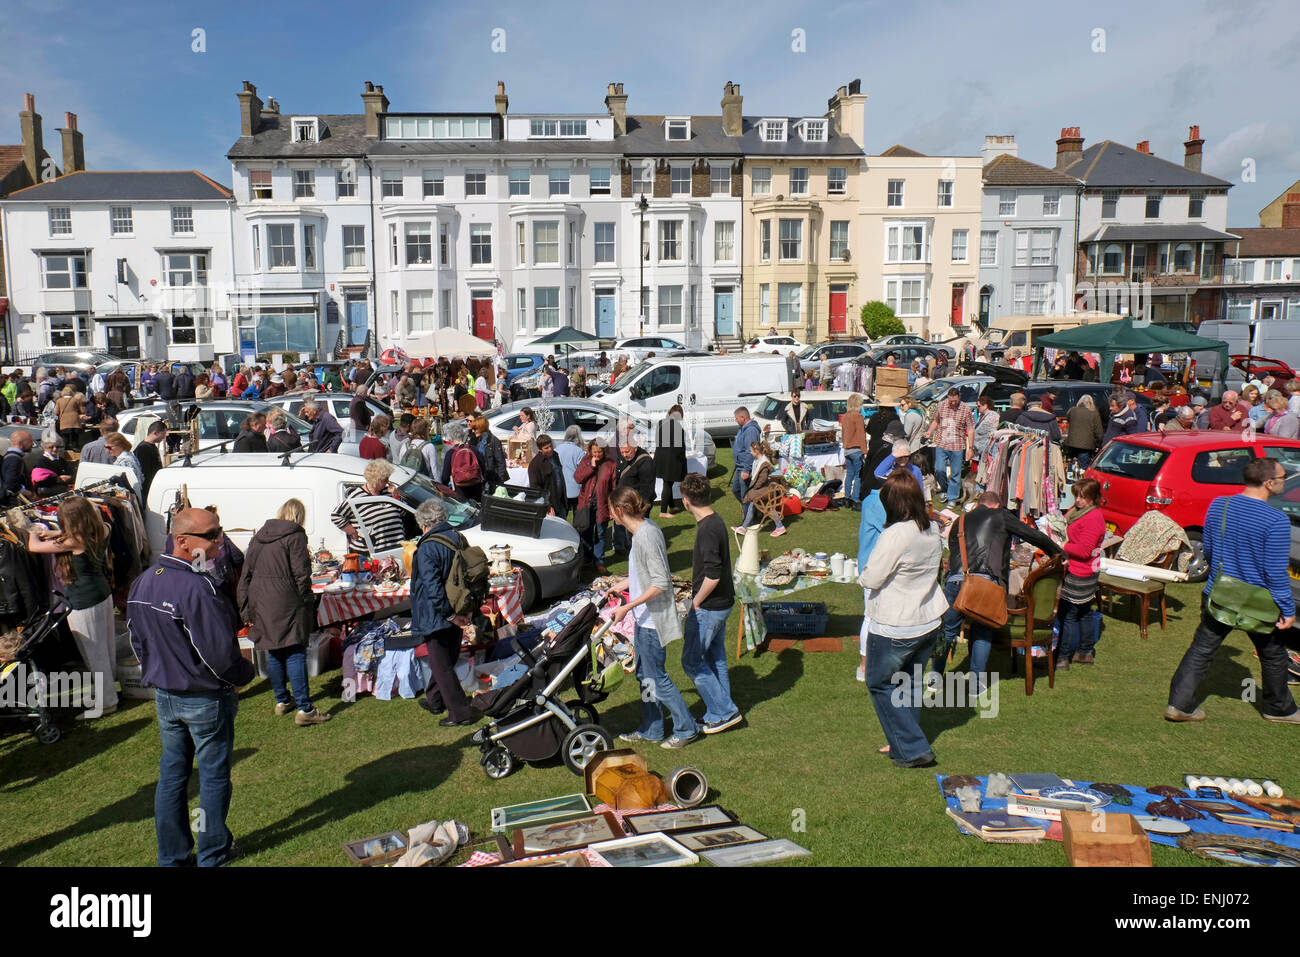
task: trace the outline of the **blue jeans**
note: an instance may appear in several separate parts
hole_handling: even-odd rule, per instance
[[[1093,453],[1092,451],[1081,449],[1074,449],[1070,448],[1065,451],[1070,452],[1072,458],[1076,461],[1081,469],[1085,470],[1089,467]]]
[[[944,637],[936,650],[932,668],[940,674],[944,674],[948,653],[955,645],[959,637],[964,616],[953,607],[965,575],[958,574],[947,578],[944,590],[950,606],[943,618]],[[969,624],[970,657],[968,672],[978,675],[986,675],[992,640],[992,630],[985,624],[972,620]]]
[[[744,504],[744,513],[741,527],[747,528],[754,523],[756,508],[753,502]],[[775,529],[784,528],[783,522],[781,518],[774,518]]]
[[[962,468],[964,460],[964,449],[950,450],[935,446],[935,477],[941,488],[946,473],[947,477],[946,495],[949,502],[954,502],[961,496],[961,486]]]
[[[306,663],[306,648],[302,644],[289,647],[269,650],[267,656],[267,670],[275,699],[278,704],[291,705],[296,701],[299,711],[311,712],[314,707],[310,699]],[[292,696],[286,683],[292,688]]]
[[[634,646],[637,660],[636,673],[641,689],[642,720],[636,731],[648,739],[659,740],[665,736],[663,714],[665,706],[672,718],[674,737],[689,738],[697,734],[699,729],[680,692],[666,672],[666,653],[655,630],[637,624],[634,633]]]
[[[741,477],[741,471],[737,468],[733,473],[733,477],[731,483],[731,490],[737,501],[743,504],[743,499],[748,485],[747,480]]]
[[[1094,614],[1091,610],[1091,601],[1083,604],[1076,604],[1062,598],[1059,603],[1059,641],[1057,651],[1057,660],[1069,661],[1073,654],[1093,654],[1098,637],[1098,630],[1095,626]]]
[[[701,608],[688,611],[684,628],[683,669],[691,679],[706,707],[704,718],[705,723],[717,723],[733,716],[739,710],[731,699],[725,638],[725,627],[731,609],[710,610]]]
[[[866,682],[870,697],[890,748],[890,758],[899,764],[934,755],[919,722],[921,688],[915,688],[915,669],[925,670],[943,630],[941,626],[920,637],[908,639],[894,639],[871,632],[868,637],[867,649]],[[900,687],[893,676],[901,673],[907,677],[907,684]],[[903,700],[896,703],[894,699],[896,689]]]
[[[863,454],[860,450],[854,449],[846,452],[845,457],[846,476],[844,486],[845,497],[851,502],[860,503],[861,499],[861,469],[863,461]]]
[[[236,691],[176,693],[157,688],[155,697],[162,745],[159,780],[155,797],[155,817],[159,866],[182,866],[191,850],[197,850],[198,866],[219,866],[227,860],[233,839],[225,824],[232,793],[230,773],[238,698]],[[200,813],[196,819],[197,845],[192,835],[187,790],[196,758],[200,780]]]
[[[605,565],[609,536],[609,527],[608,523],[593,522],[592,526],[586,531],[582,533],[582,543],[587,554],[591,556],[597,565]]]

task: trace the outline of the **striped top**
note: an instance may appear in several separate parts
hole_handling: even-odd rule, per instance
[[[350,523],[356,526],[354,511],[369,533],[375,552],[381,552],[400,547],[406,537],[403,519],[404,511],[395,503],[371,502],[350,506],[348,500],[372,496],[363,485],[348,492],[344,499],[332,514],[331,520],[339,529]],[[364,540],[358,536],[349,540],[348,547],[364,554],[369,554],[366,550]]]
[[[1284,513],[1268,504],[1242,495],[1216,497],[1207,509],[1203,531],[1203,547],[1210,571],[1204,594],[1209,595],[1222,560],[1222,572],[1250,584],[1267,588],[1278,606],[1283,618],[1296,614],[1288,571],[1291,542],[1290,522]],[[1227,535],[1223,537],[1224,509],[1228,502]]]

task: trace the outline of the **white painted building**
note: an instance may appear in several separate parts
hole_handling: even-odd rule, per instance
[[[14,347],[19,358],[54,349],[77,347],[105,351],[119,356],[208,361],[226,351],[217,336],[217,328],[228,321],[228,280],[232,273],[231,192],[196,171],[156,172],[81,172],[19,190],[0,202]]]

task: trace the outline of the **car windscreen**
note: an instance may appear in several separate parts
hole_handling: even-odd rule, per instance
[[[1092,467],[1098,471],[1111,475],[1141,481],[1153,481],[1169,454],[1167,451],[1127,442],[1112,441],[1104,450]]]
[[[947,390],[957,384],[951,380],[935,380],[914,391],[913,396],[918,402],[925,404],[937,399],[947,392]]]
[[[646,361],[642,361],[631,368],[611,384],[611,390],[620,390],[627,387],[645,371],[651,364]]]
[[[447,513],[447,521],[453,528],[462,529],[478,524],[479,520],[479,510],[476,505],[436,486],[431,480],[420,474],[415,474],[397,488],[400,498],[414,509],[425,501],[432,499],[441,502]]]
[[[1268,503],[1287,515],[1292,525],[1300,526],[1300,471],[1288,475],[1282,492],[1269,498]]]
[[[800,359],[808,359],[813,357],[823,346],[814,344],[807,346],[797,354]]]
[[[757,417],[765,419],[777,419],[788,404],[788,401],[772,397],[765,397],[755,413]]]

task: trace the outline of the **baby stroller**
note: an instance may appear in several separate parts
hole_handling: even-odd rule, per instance
[[[596,606],[587,601],[556,636],[539,642],[531,652],[515,641],[515,647],[528,667],[527,673],[508,686],[473,698],[471,704],[491,720],[471,738],[481,749],[480,763],[489,779],[503,779],[515,769],[519,761],[539,762],[560,754],[567,768],[580,775],[594,754],[613,748],[613,738],[599,723],[599,716],[594,706],[609,696],[601,681],[593,680],[593,647],[611,626],[606,622],[594,634],[592,630],[599,619]],[[569,680],[579,699],[563,702],[558,695]]]
[[[54,744],[64,733],[56,721],[55,713],[62,705],[49,697],[48,676],[70,662],[69,652],[73,639],[65,622],[71,609],[61,595],[56,594],[50,609],[36,612],[20,629],[20,642],[11,660],[0,666],[0,686],[10,685],[6,688],[0,687],[0,700],[15,703],[0,710],[0,718],[33,726],[36,739],[42,744]]]

